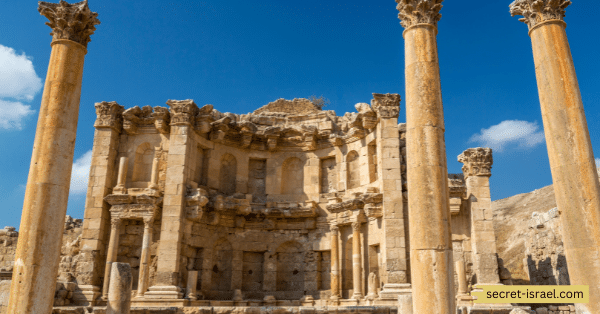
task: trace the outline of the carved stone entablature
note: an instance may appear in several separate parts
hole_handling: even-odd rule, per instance
[[[400,12],[398,16],[401,21],[401,25],[406,29],[418,24],[430,24],[436,27],[442,16],[439,12],[442,8],[442,4],[443,0],[395,0],[398,4],[396,9]]]
[[[186,216],[189,220],[196,221],[200,221],[203,217],[206,210],[206,206],[209,201],[209,196],[207,191],[201,188],[192,189],[188,188],[185,200],[186,200]]]
[[[171,110],[171,126],[183,126],[185,125],[190,126],[194,126],[195,122],[196,116],[199,110],[197,106],[192,99],[186,100],[168,100],[167,103]]]
[[[493,162],[492,152],[492,148],[472,148],[468,149],[458,156],[458,161],[464,164],[462,168],[465,178],[472,176],[491,176],[491,170]]]
[[[123,112],[123,129],[129,134],[138,134],[138,126],[144,126],[153,125],[155,120],[154,116],[152,114],[153,109],[149,106],[145,106],[142,108],[135,106],[135,107],[128,109]]]
[[[389,118],[398,118],[400,110],[400,103],[401,99],[400,95],[396,94],[381,94],[373,93],[372,107],[379,117],[380,118],[388,119]]]
[[[249,147],[252,142],[253,136],[257,131],[257,126],[250,122],[241,122],[238,126],[240,130],[239,133],[240,131],[241,140],[240,138],[242,148],[246,148]]]
[[[119,195],[112,194],[105,197],[104,200],[111,205],[110,211],[111,213],[111,219],[154,219],[162,206],[163,197],[144,195],[136,195],[138,196],[124,194],[124,195],[119,194]]]
[[[360,103],[355,105],[355,107],[359,114],[357,118],[361,121],[361,127],[368,130],[373,129],[377,126],[378,121],[378,117],[376,112],[372,109],[370,105],[365,103]]]
[[[459,198],[466,199],[466,184],[464,178],[464,174],[450,174],[448,175],[450,194],[450,198],[455,197]]]
[[[287,203],[279,202],[267,203],[267,207],[260,212],[269,218],[313,218],[317,216],[317,203],[313,201],[301,203]]]
[[[232,214],[244,216],[250,214],[252,210],[250,203],[252,199],[252,194],[234,194],[236,195],[226,197],[222,195],[218,195],[213,199],[212,206],[215,211],[222,212],[228,212]]]
[[[450,210],[452,215],[459,215],[463,201],[466,197],[466,185],[463,174],[449,174],[448,176],[450,203]]]
[[[338,197],[329,199],[329,204],[326,206],[327,210],[333,213],[339,213],[349,211],[363,210],[367,217],[372,218],[379,218],[383,216],[382,211],[383,195],[377,191],[372,189],[366,193],[356,193],[353,199],[342,201]]]
[[[114,102],[100,102],[95,104],[97,118],[94,125],[97,128],[111,128],[117,131],[117,132],[121,132],[122,128],[122,114],[124,110],[124,107],[113,101]]]
[[[361,210],[349,210],[336,213],[335,218],[334,224],[340,226],[345,225],[349,225],[356,222],[361,223],[367,222],[367,217],[365,214],[364,210],[360,209]]]
[[[519,21],[526,23],[530,30],[537,25],[545,21],[556,20],[564,21],[565,14],[565,10],[572,2],[568,0],[516,0],[509,6],[511,15],[513,16],[524,16]]]
[[[96,31],[95,25],[101,24],[97,17],[99,13],[93,12],[89,9],[87,0],[78,3],[70,4],[63,0],[60,0],[59,4],[40,1],[38,11],[50,21],[45,24],[52,28],[51,34],[54,40],[64,39],[76,42],[86,47],[91,40],[90,36]]]
[[[195,128],[198,133],[203,134],[209,133],[211,130],[211,123],[215,121],[214,117],[212,116],[213,110],[213,105],[208,104],[200,108],[196,117],[196,123]]]
[[[168,134],[170,131],[170,113],[168,109],[168,108],[158,106],[154,108],[154,113],[153,111],[152,115],[154,118],[154,123],[157,130],[162,134]]]

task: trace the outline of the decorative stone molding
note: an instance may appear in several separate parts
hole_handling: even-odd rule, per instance
[[[123,112],[123,129],[130,135],[138,133],[138,126],[152,125],[155,120],[152,114],[153,109],[149,106],[145,106],[141,109],[139,106],[135,106],[135,107],[128,109]]]
[[[197,106],[193,100],[189,99],[187,100],[168,100],[167,103],[171,110],[171,126],[183,126],[185,125],[190,126],[194,126],[196,116],[199,110]]]
[[[186,216],[189,220],[196,221],[200,221],[203,217],[206,210],[206,206],[209,201],[209,196],[207,191],[203,189],[199,188],[195,189],[188,188],[186,198],[186,210],[187,214]]]
[[[564,21],[565,14],[565,10],[572,2],[568,0],[516,0],[509,6],[512,17],[519,15],[524,17],[518,20],[525,23],[526,23],[530,30],[540,23],[551,20],[557,20]]]
[[[436,27],[442,15],[439,13],[442,8],[442,4],[443,0],[395,0],[398,4],[396,9],[400,12],[398,16],[401,21],[401,25],[406,29],[418,24],[429,24]]]
[[[449,174],[448,177],[450,202],[450,211],[452,215],[457,215],[460,213],[461,207],[463,201],[466,197],[466,193],[467,189],[463,174]]]
[[[93,12],[89,9],[87,0],[78,3],[70,4],[63,0],[60,0],[59,4],[40,1],[38,11],[50,21],[45,24],[52,28],[51,34],[54,40],[64,39],[74,41],[86,47],[91,40],[90,37],[96,30],[95,25],[101,24],[97,17],[99,13]]]
[[[112,128],[116,131],[120,133],[122,129],[122,114],[125,108],[116,102],[103,102],[97,103],[95,105],[97,117],[94,126],[99,129],[100,128]]]
[[[400,104],[401,98],[399,94],[381,94],[373,93],[374,98],[372,102],[372,106],[373,110],[377,113],[380,118],[398,118],[400,109]]]
[[[458,161],[464,164],[462,168],[465,178],[472,176],[491,176],[491,170],[493,162],[492,152],[492,148],[472,148],[468,149],[458,156]]]
[[[153,111],[152,115],[154,118],[154,123],[157,130],[162,134],[168,134],[170,131],[170,113],[168,109],[168,108],[158,106],[154,108],[154,113]]]

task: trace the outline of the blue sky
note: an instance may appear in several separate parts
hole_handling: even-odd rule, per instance
[[[198,105],[212,104],[221,112],[247,113],[279,98],[289,99],[322,95],[332,101],[327,108],[340,114],[354,110],[354,103],[371,101],[371,93],[399,93],[404,100],[404,43],[394,0],[301,1],[154,1],[89,0],[91,9],[98,12],[101,22],[89,45],[85,64],[73,177],[68,213],[78,218],[83,218],[88,164],[94,133],[95,101],[116,101],[125,106],[164,105],[168,99],[194,99]],[[490,146],[495,149],[491,183],[492,199],[499,199],[543,187],[552,183],[543,131],[531,46],[526,26],[508,13],[509,1],[446,0],[442,12],[438,40],[446,126],[446,138],[449,172],[461,172],[456,156],[469,147]],[[43,84],[50,54],[50,28],[44,25],[46,19],[37,12],[37,0],[18,0],[0,11],[0,145],[0,213],[4,224],[18,227],[21,213]],[[567,10],[568,34],[581,89],[593,145],[598,157],[600,146],[600,94],[599,27],[591,0],[577,0]],[[400,121],[406,121],[403,102]]]

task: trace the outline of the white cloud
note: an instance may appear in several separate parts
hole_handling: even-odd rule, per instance
[[[21,129],[24,118],[34,113],[30,106],[23,103],[32,101],[34,97],[42,88],[42,79],[37,76],[30,58],[24,54],[17,54],[14,49],[0,45],[0,129]]]
[[[520,147],[528,148],[533,147],[545,141],[544,134],[537,122],[531,122],[515,120],[506,120],[497,125],[492,126],[487,129],[482,129],[481,133],[473,135],[468,142],[478,142],[483,146],[491,148],[498,152],[502,151],[507,145],[516,144]]]
[[[37,76],[30,58],[24,54],[18,55],[14,49],[0,45],[0,69],[3,69],[0,72],[0,98],[13,98],[19,100],[24,100],[31,101],[42,87],[42,82],[41,78]]]
[[[0,129],[16,129],[20,130],[22,127],[22,122],[24,118],[36,112],[32,110],[31,107],[20,102],[7,101],[0,99]]]
[[[72,170],[70,188],[70,194],[85,194],[87,191],[90,170],[92,158],[92,150],[86,152],[73,163]]]

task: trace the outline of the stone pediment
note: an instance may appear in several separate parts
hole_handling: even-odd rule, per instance
[[[271,113],[285,114],[296,115],[305,115],[313,113],[320,111],[310,100],[302,98],[292,100],[288,100],[281,98],[262,107],[254,111],[255,115],[263,114],[267,115]]]

